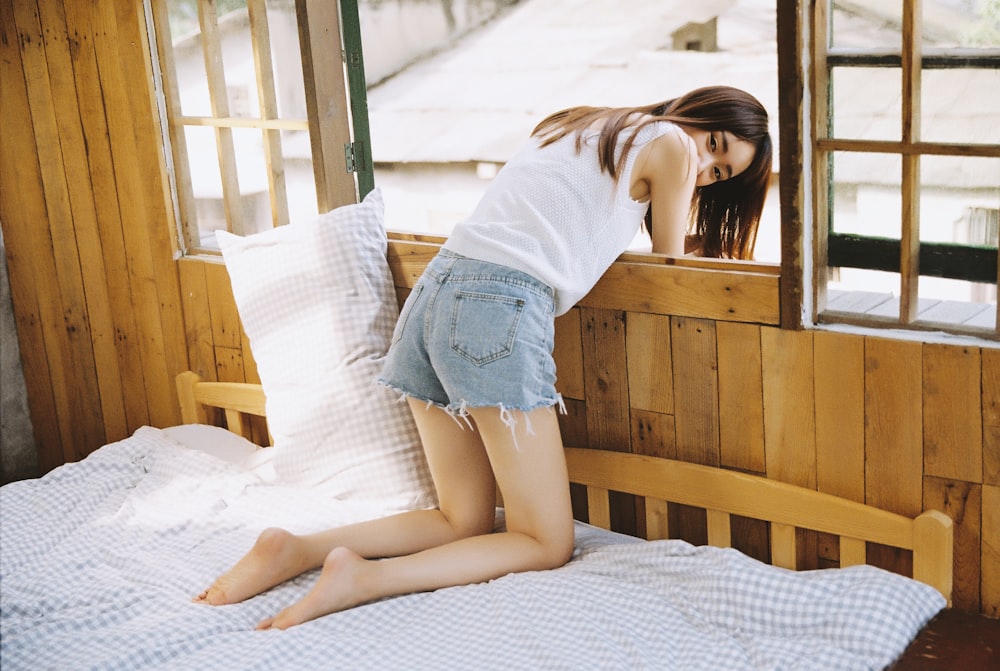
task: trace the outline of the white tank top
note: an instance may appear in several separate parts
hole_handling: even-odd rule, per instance
[[[610,175],[601,171],[597,154],[598,130],[585,130],[581,153],[577,153],[573,133],[541,149],[535,137],[501,168],[470,217],[456,225],[444,248],[470,258],[499,264],[526,272],[554,288],[557,316],[565,313],[587,294],[617,257],[631,245],[649,205],[634,201],[629,194],[633,165],[643,145],[669,132],[681,132],[673,123],[656,121],[639,131],[616,185]],[[616,159],[633,128],[625,128],[620,135],[616,150]]]

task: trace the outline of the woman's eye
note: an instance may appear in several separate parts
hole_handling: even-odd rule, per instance
[[[716,180],[720,180],[722,178],[722,174],[720,169],[718,167],[714,167],[713,170],[713,174]]]
[[[717,146],[717,142],[715,137],[713,133],[709,139],[710,145],[710,149],[713,153],[716,150]]]

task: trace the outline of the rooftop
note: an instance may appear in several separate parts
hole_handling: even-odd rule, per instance
[[[772,136],[777,137],[775,6],[773,0],[658,0],[522,0],[488,24],[462,37],[450,48],[418,62],[368,90],[373,156],[376,163],[421,162],[504,162],[524,142],[537,122],[549,113],[573,105],[633,106],[664,100],[706,84],[728,84],[741,87],[757,96],[773,116]],[[718,16],[718,52],[672,51],[670,34],[689,23],[700,23]]]

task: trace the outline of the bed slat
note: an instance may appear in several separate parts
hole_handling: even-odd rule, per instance
[[[773,565],[788,569],[795,570],[797,565],[796,556],[796,528],[790,525],[772,522],[770,531],[771,535],[771,557]]]
[[[593,487],[587,486],[588,510],[588,519],[590,524],[609,531],[611,527],[610,520],[610,513],[609,494],[608,490],[598,487]]]
[[[841,536],[839,540],[839,562],[841,567],[865,564],[867,558],[866,551],[867,545],[865,541],[860,539],[845,536]]]
[[[186,424],[209,424],[207,407],[224,409],[228,429],[234,433],[250,439],[252,430],[248,415],[265,416],[265,397],[261,385],[245,383],[215,382],[203,381],[201,377],[192,371],[186,371],[179,374],[175,380],[180,404],[182,421]]]
[[[948,600],[950,606],[953,575],[953,531],[952,520],[942,512],[935,510],[927,510],[914,519],[913,578],[920,581],[937,587]]]
[[[707,529],[708,543],[713,546],[720,547],[731,547],[732,541],[730,523],[730,515],[726,512],[712,509],[706,510],[707,516]]]
[[[646,539],[651,540],[661,540],[669,538],[668,503],[664,500],[650,497],[645,499],[645,511]]]
[[[797,562],[796,528],[806,529],[840,536],[842,561],[847,565],[865,562],[865,543],[872,542],[913,551],[913,577],[934,587],[950,602],[952,589],[953,523],[947,515],[938,511],[928,511],[915,519],[842,498],[754,475],[675,460],[616,452],[568,447],[565,452],[571,482],[601,489],[602,508],[591,508],[591,519],[608,520],[606,492],[617,491],[643,497],[656,499],[707,510],[710,543],[728,545],[730,515],[737,515],[770,523],[772,564],[795,570]],[[656,503],[656,511],[647,518],[647,530],[654,528],[666,535],[666,508]],[[589,503],[597,498],[588,496]]]

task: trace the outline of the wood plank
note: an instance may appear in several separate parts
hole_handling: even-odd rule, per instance
[[[215,349],[216,368],[217,378],[219,382],[243,382],[245,377],[243,368],[242,353],[242,349],[218,346]]]
[[[175,184],[179,213],[180,245],[185,251],[197,248],[200,244],[195,202],[185,130],[183,126],[173,122],[182,116],[178,79],[169,21],[169,8],[166,2],[153,2],[151,6],[156,32],[156,51],[162,79],[164,103],[167,119],[167,132],[169,136],[175,174]]]
[[[186,351],[170,228],[162,224],[167,221],[164,186],[160,179],[164,172],[156,140],[158,133],[148,94],[149,78],[146,66],[149,56],[136,13],[142,9],[126,3],[97,3],[91,5],[94,32],[102,38],[94,41],[105,109],[119,206],[132,296],[131,304],[115,308],[132,311],[137,327],[141,369],[122,373],[127,376],[125,388],[141,388],[147,399],[150,424],[164,426],[179,423],[179,412],[174,392],[174,375],[187,367]],[[173,284],[172,294],[159,288]]]
[[[584,367],[584,382],[587,407],[587,430],[590,447],[601,449],[627,452],[631,450],[630,442],[631,432],[628,399],[624,313],[618,311],[581,309],[582,338]],[[611,528],[622,533],[636,533],[636,503],[633,498],[617,493],[611,493]]]
[[[795,571],[797,565],[796,548],[796,528],[785,524],[771,523],[771,553],[773,565]]]
[[[99,239],[99,247],[103,262],[101,271],[107,290],[111,323],[118,361],[116,382],[124,399],[125,426],[107,438],[121,438],[139,427],[150,423],[143,378],[139,375],[130,375],[125,371],[142,371],[142,364],[139,349],[139,336],[134,316],[129,307],[132,296],[119,202],[103,97],[89,92],[100,91],[102,87],[95,46],[97,39],[92,21],[93,8],[85,3],[66,3],[67,23],[72,26],[76,36],[73,50],[73,74],[77,89],[85,93],[77,96],[84,130],[89,182],[92,189]]]
[[[806,195],[806,187],[812,192],[809,175],[812,167],[804,157],[807,135],[803,127],[811,124],[805,101],[821,111],[813,119],[825,120],[825,88],[813,86],[814,77],[807,76],[803,59],[804,34],[826,34],[825,30],[810,32],[807,8],[797,3],[776,3],[777,67],[778,80],[783,85],[778,87],[778,164],[784,168],[779,171],[781,236],[781,327],[789,329],[798,329],[802,327],[804,306],[815,304],[822,309],[825,302],[825,268],[820,268],[811,258],[825,258],[825,218],[822,211],[808,212],[811,204]],[[812,40],[820,54],[811,55],[817,72],[825,72],[824,46],[823,40]],[[819,257],[812,257],[814,250],[805,248],[807,238],[821,246]],[[811,153],[813,165],[825,166],[825,156],[815,151]],[[811,278],[818,294],[811,300],[806,300],[807,284]],[[807,222],[815,222],[816,230],[805,236]],[[813,14],[822,18],[824,3],[816,3],[817,10]],[[810,200],[821,208],[825,198],[821,195]],[[817,277],[809,278],[809,268],[818,270]],[[820,179],[818,183],[825,186],[826,180]],[[817,134],[824,135],[824,129],[819,129]]]
[[[864,339],[858,336],[818,331],[813,334],[814,352],[816,423],[817,485],[819,490],[861,502],[865,501],[864,386]]]
[[[981,580],[981,612],[993,618],[1000,618],[1000,487],[991,484],[982,486],[981,558],[980,563],[982,569]]]
[[[983,428],[983,483],[1000,487],[1000,349],[990,348],[981,348],[981,401]]]
[[[560,434],[565,445],[590,445],[587,433],[587,415],[585,402],[572,399],[565,399],[566,414],[559,414]]]
[[[719,404],[720,422],[720,462],[722,466],[763,474],[765,470],[763,390],[760,333],[760,326],[725,322],[717,322],[716,327],[718,354]]]
[[[686,505],[723,511],[732,514],[775,522],[794,528],[804,528],[862,539],[908,549],[913,548],[913,519],[841,498],[763,477],[675,460],[659,460],[639,455],[617,454],[608,451],[567,448],[566,453],[571,481],[607,489],[625,488],[641,496],[659,498]],[[946,526],[951,523],[945,515],[939,514],[933,517]]]
[[[609,504],[609,494],[608,490],[596,487],[587,487],[588,513],[588,518],[589,524],[607,530],[611,528],[611,520]]]
[[[732,514],[731,519],[732,547],[757,560],[766,563],[771,564],[769,530],[769,525],[763,521]]]
[[[624,313],[604,310],[581,309],[582,339],[587,409],[587,429],[590,448],[629,452],[630,427],[626,365]]]
[[[132,95],[125,96],[130,108],[135,138],[129,151],[135,150],[138,159],[136,168],[144,178],[137,183],[142,189],[142,216],[132,220],[129,225],[142,230],[152,249],[151,257],[158,307],[158,330],[154,337],[158,338],[163,350],[164,365],[143,369],[147,387],[159,390],[172,388],[174,375],[189,368],[185,343],[179,282],[175,259],[180,255],[172,207],[168,207],[169,197],[168,179],[158,110],[149,74],[152,70],[151,53],[142,5],[115,2],[117,29],[133,37],[117,48],[127,81],[132,82]],[[149,394],[150,419],[157,427],[179,423],[179,410],[175,397]],[[119,196],[135,203],[138,199],[136,194],[119,192]]]
[[[212,329],[212,340],[215,347],[223,347],[233,349],[241,349],[242,345],[241,326],[240,320],[232,289],[231,280],[224,264],[213,262],[204,264],[210,316]]]
[[[674,410],[670,318],[658,315],[632,312],[626,314],[626,340],[629,404],[631,408],[670,415]]]
[[[926,476],[924,480],[924,492],[922,504],[925,509],[939,510],[954,521],[954,533],[953,554],[955,571],[953,581],[952,599],[954,607],[978,612],[980,608],[982,505],[982,485],[955,480]]]
[[[674,416],[640,410],[633,408],[631,412],[631,444],[633,453],[666,458],[677,458]]]
[[[983,483],[996,486],[1000,484],[1000,427],[987,425],[983,425]]]
[[[563,397],[581,400],[585,397],[583,359],[581,336],[581,329],[580,310],[575,308],[555,320],[555,343],[553,355],[556,364],[557,378],[556,387]]]
[[[740,321],[770,324],[778,324],[778,277],[769,272],[750,272],[742,270],[722,271],[677,265],[619,260],[615,262],[595,287],[579,304],[583,307],[624,310],[631,312],[700,317],[729,321]],[[398,287],[411,288],[440,247],[440,243],[435,236],[418,236],[390,233],[388,256],[391,270]]]
[[[761,340],[765,448],[767,477],[812,489],[816,488],[816,443],[813,359],[813,335],[809,332],[767,328],[761,330]]]
[[[10,287],[29,408],[37,448],[39,472],[44,473],[64,462],[55,385],[60,372],[50,371],[46,339],[51,332],[47,309],[50,303],[40,290],[56,276],[52,254],[43,253],[50,247],[48,227],[35,225],[47,218],[35,137],[30,121],[31,112],[26,89],[20,49],[21,43],[13,12],[13,3],[0,3],[0,138],[0,210]]]
[[[922,387],[921,343],[896,341],[875,337],[865,337],[865,386],[866,502],[883,509],[915,517],[922,508],[921,496],[923,463],[922,446],[922,410],[921,395],[914,392]]]
[[[177,262],[182,292],[187,345],[190,363],[189,369],[205,380],[212,381],[216,380],[216,367],[212,323],[211,319],[209,290],[205,269],[206,265],[203,260],[192,257],[183,257]]]
[[[1000,427],[1000,348],[981,348],[982,394],[981,400],[983,425]]]
[[[980,305],[964,301],[940,301],[920,313],[918,318],[922,321],[949,324],[966,324],[973,320],[984,311]],[[989,327],[988,317],[991,313],[986,311],[987,318],[985,326]]]
[[[895,319],[899,318],[901,307],[901,302],[899,298],[892,298],[865,312],[866,315],[889,317]],[[941,302],[939,299],[919,298],[916,303],[917,309],[917,316],[922,318],[921,312],[929,310]]]
[[[218,20],[215,4],[215,0],[198,0],[198,12],[201,42],[211,108],[213,117],[230,117],[228,96]],[[228,231],[241,235],[252,233],[244,220],[242,202],[237,172],[237,162],[232,128],[217,126],[215,130],[216,146],[227,227]]]
[[[732,540],[730,524],[730,516],[727,512],[710,509],[706,510],[707,518],[707,533],[709,546],[727,548],[732,546]]]
[[[983,421],[980,403],[970,402],[980,397],[981,381],[980,349],[974,347],[941,345],[928,343],[923,348],[923,428],[924,474],[982,484],[983,474]]]
[[[989,329],[995,334],[997,333],[996,328],[996,324],[997,312],[996,305],[987,304],[983,304],[982,309],[964,321],[962,325],[980,328]]]
[[[668,505],[666,501],[649,497],[644,498],[645,504],[645,512],[644,516],[645,526],[645,533],[643,537],[649,540],[663,540],[669,538],[669,524]]]
[[[342,39],[339,16],[339,4],[321,0],[295,0],[310,137],[318,207],[321,213],[342,205],[357,202],[357,191],[354,176],[345,170],[344,146],[352,141],[348,113],[349,107],[344,71]]]
[[[631,312],[645,312],[668,315],[771,324],[779,323],[779,278],[769,274],[738,271],[729,272],[646,263],[618,262],[612,265],[587,296],[580,301],[581,306],[600,308],[612,306]]]
[[[890,293],[867,292],[859,291],[839,293],[828,301],[825,311],[868,314],[877,309],[884,304],[893,300],[894,296]]]
[[[917,316],[920,272],[919,265],[920,229],[920,156],[907,154],[902,157],[901,196],[901,216],[902,226],[900,246],[900,304],[899,321],[904,324],[912,323]],[[922,18],[921,0],[912,0],[903,4],[903,19],[901,49],[902,88],[901,103],[902,110],[901,139],[904,144],[919,142],[921,134],[921,115],[920,96],[921,92]]]
[[[89,25],[73,22],[74,32],[72,56],[70,50],[70,39],[49,39],[46,54],[53,99],[63,101],[55,107],[57,129],[60,139],[76,246],[90,340],[93,351],[95,383],[93,404],[99,404],[103,427],[102,443],[122,439],[131,433],[127,424],[111,300],[107,279],[108,259],[104,251],[97,218],[96,199],[100,196],[92,182],[88,143],[85,139],[85,111],[78,104],[92,98],[88,95],[87,84],[100,86],[96,76],[96,58],[89,46]],[[61,4],[52,2],[39,4],[41,22],[47,26],[51,26],[54,34],[68,34],[69,30]],[[99,114],[103,125],[103,109],[86,111]],[[68,11],[72,12],[75,3],[69,3]],[[77,18],[71,13],[70,20]]]
[[[716,326],[714,321],[676,317],[671,319],[674,374],[674,393],[676,446],[678,458],[690,462],[714,466],[719,466],[719,425]]]
[[[272,55],[269,26],[265,0],[248,0],[247,5],[261,119],[278,119],[278,108],[273,71]],[[276,129],[262,129],[264,154],[268,181],[273,226],[287,225],[289,218],[284,164],[281,147],[280,131]]]
[[[839,547],[839,564],[841,568],[850,566],[866,564],[866,545],[865,541],[849,537],[841,536]]]
[[[436,255],[441,247],[439,243],[415,241],[391,237],[388,241],[387,257],[396,288],[412,289],[428,264]]]
[[[53,385],[57,407],[56,419],[59,425],[64,460],[71,461],[81,459],[105,442],[94,356],[90,340],[90,332],[68,188],[66,170],[61,143],[50,138],[59,138],[56,103],[48,68],[47,40],[34,3],[14,3],[15,22],[21,37],[24,78],[31,114],[32,126],[37,136],[47,139],[36,143],[45,205],[50,238],[48,244],[35,249],[52,249],[52,275],[41,279],[40,295],[45,295],[47,304],[49,371],[56,378]],[[55,26],[50,41],[58,42],[59,28]],[[65,36],[64,19],[62,31]]]

